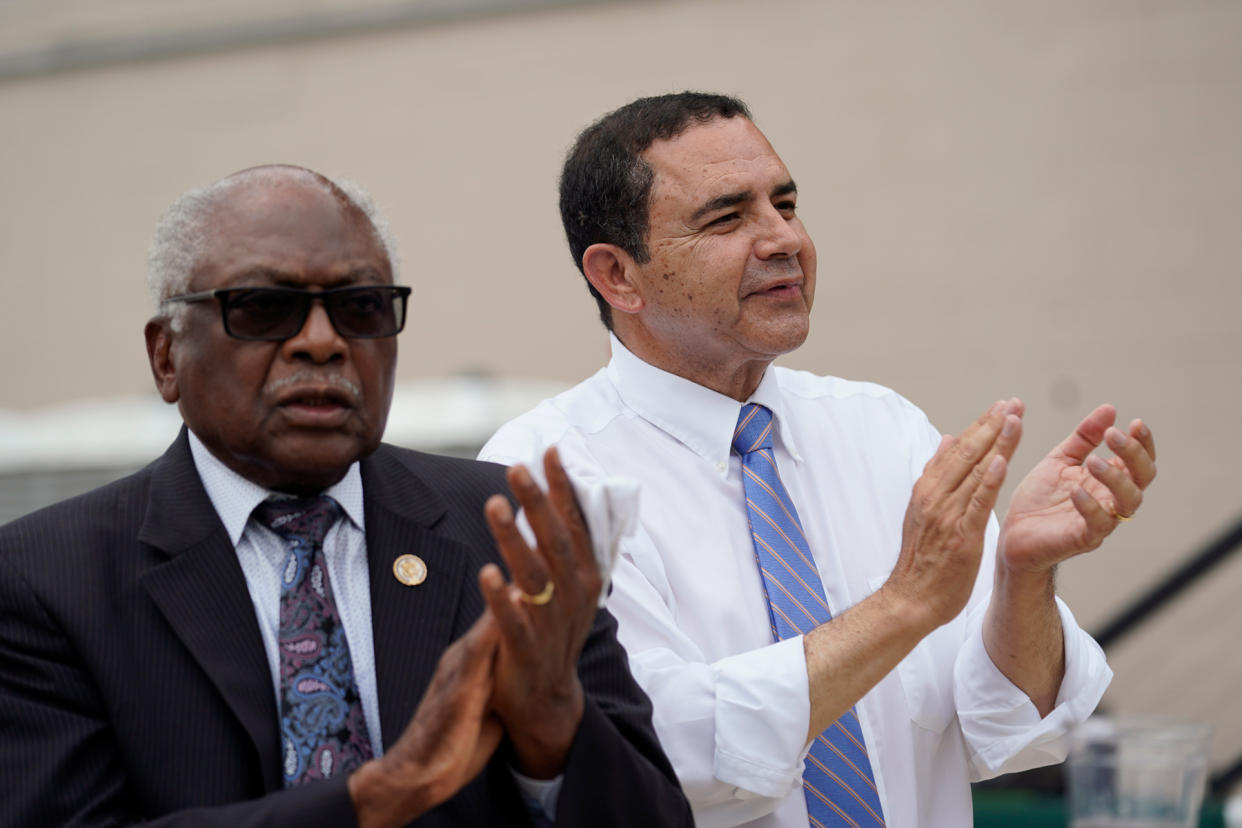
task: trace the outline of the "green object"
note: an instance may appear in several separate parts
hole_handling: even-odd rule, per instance
[[[1006,791],[974,790],[973,797],[975,828],[1066,828],[1067,822],[1066,806],[1063,798],[1040,795],[1025,791]]]
[[[1067,810],[1063,797],[1040,795],[1025,791],[997,791],[977,789],[973,793],[974,815],[974,828],[1067,828]],[[1200,828],[1224,828],[1223,810],[1224,800],[1208,799],[1204,803],[1201,813]]]

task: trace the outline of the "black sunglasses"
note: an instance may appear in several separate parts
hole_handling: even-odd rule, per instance
[[[216,298],[220,304],[224,329],[229,336],[242,340],[282,341],[297,335],[304,325],[314,301],[322,301],[329,320],[339,335],[348,338],[381,338],[395,335],[403,329],[410,286],[368,285],[336,288],[322,291],[309,291],[295,288],[265,287],[225,288],[168,297],[165,302],[196,302]]]

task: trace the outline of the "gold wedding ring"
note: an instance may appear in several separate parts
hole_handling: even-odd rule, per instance
[[[520,599],[524,602],[537,606],[547,605],[551,600],[554,590],[554,583],[550,578],[546,583],[545,587],[537,594],[531,594],[523,592],[520,593]]]
[[[1118,512],[1114,512],[1114,517],[1120,522],[1126,522],[1132,520],[1133,515],[1128,516],[1124,515]]]

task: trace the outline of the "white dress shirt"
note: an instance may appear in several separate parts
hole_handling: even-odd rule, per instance
[[[809,824],[800,780],[809,718],[808,680],[801,637],[772,643],[765,596],[754,558],[738,458],[730,449],[741,403],[640,361],[613,337],[611,364],[584,382],[502,427],[483,449],[480,458],[508,464],[535,462],[547,445],[556,444],[570,475],[636,477],[641,483],[638,530],[622,542],[608,606],[617,617],[634,674],[653,701],[655,726],[702,826],[729,825],[804,828]],[[993,577],[997,523],[991,518],[984,559],[968,606],[957,618],[930,634],[857,705],[888,825],[933,828],[971,825],[970,781],[1064,759],[1068,729],[1091,713],[1112,676],[1101,651],[1058,599],[1065,635],[1066,672],[1054,710],[1041,720],[1031,701],[995,668],[982,645],[981,624]],[[941,439],[920,410],[888,388],[773,367],[750,398],[775,413],[777,466],[800,516],[831,606],[837,613],[862,600],[884,583],[897,560],[910,490]]]
[[[273,493],[241,476],[215,458],[191,430],[189,440],[192,456],[201,481],[237,552],[254,608],[271,673],[276,705],[280,710],[280,663],[278,645],[281,573],[287,554],[287,543],[269,528],[250,517],[255,507]],[[345,631],[355,677],[374,757],[384,753],[378,705],[371,617],[362,479],[357,461],[350,466],[344,478],[323,492],[340,504],[343,514],[327,532],[322,543],[335,603]],[[540,808],[553,820],[563,776],[548,780],[533,779],[511,770],[530,807]]]

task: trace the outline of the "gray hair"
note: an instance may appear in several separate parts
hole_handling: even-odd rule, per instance
[[[147,280],[149,293],[157,315],[162,313],[169,318],[174,331],[180,331],[188,308],[184,303],[166,303],[166,298],[187,292],[192,274],[201,257],[206,239],[208,216],[224,196],[235,187],[258,176],[273,177],[282,171],[286,174],[297,167],[270,166],[245,170],[205,186],[186,191],[166,209],[160,218],[149,250]],[[301,170],[342,196],[366,216],[388,259],[394,283],[398,280],[399,258],[394,236],[388,223],[378,211],[371,196],[360,185],[348,180],[335,181],[309,170]]]

